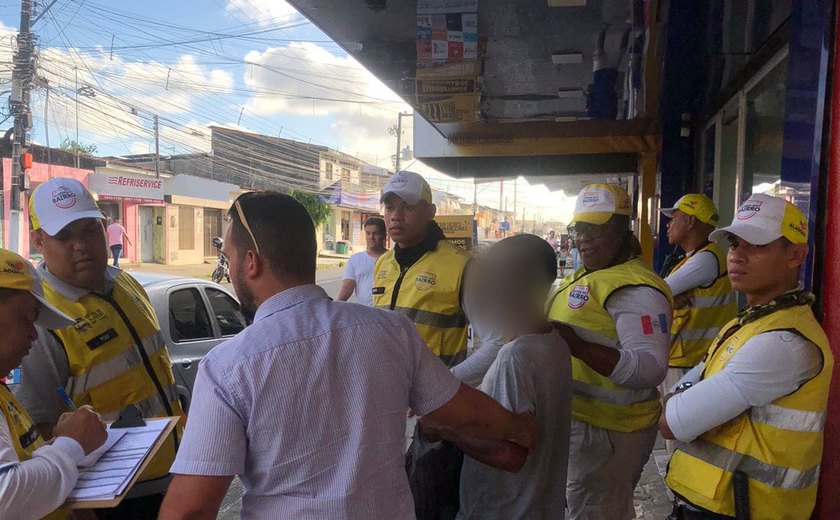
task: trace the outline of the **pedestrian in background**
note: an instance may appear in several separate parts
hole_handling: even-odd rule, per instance
[[[581,262],[580,253],[574,240],[569,238],[568,244],[569,252],[568,261],[571,262],[571,266],[574,273],[581,268]]]
[[[659,428],[665,438],[680,441],[670,461],[666,481],[678,498],[672,518],[679,519],[730,518],[767,518],[810,519],[815,506],[823,447],[823,434],[834,361],[829,342],[810,307],[816,299],[799,284],[800,269],[808,257],[808,223],[804,214],[789,201],[756,193],[740,207],[731,225],[713,232],[710,240],[726,239],[729,245],[727,258],[728,274],[733,288],[746,296],[748,307],[722,329],[704,361],[686,375],[674,393],[667,397]]]
[[[618,186],[596,184],[585,187],[579,194],[569,231],[579,246],[584,267],[564,280],[547,304],[549,320],[559,322],[557,329],[569,345],[572,356],[573,384],[572,422],[567,497],[571,519],[593,519],[625,520],[636,517],[633,502],[634,489],[649,458],[657,435],[657,421],[661,410],[658,386],[666,375],[670,343],[671,295],[668,285],[633,254],[635,237],[630,229],[631,202],[626,192]]]
[[[424,343],[410,320],[400,314],[332,301],[315,282],[317,248],[314,225],[304,207],[290,196],[272,192],[241,194],[229,212],[230,223],[222,251],[230,259],[232,283],[245,313],[254,316],[253,324],[232,339],[215,347],[200,364],[186,434],[172,471],[176,474],[161,513],[161,519],[214,518],[234,475],[240,475],[245,485],[242,519],[271,518],[413,518],[414,507],[404,468],[405,414],[409,408],[465,435],[490,440],[507,440],[527,450],[533,449],[536,427],[532,415],[510,413],[486,395],[460,383]]]
[[[59,419],[49,443],[41,436],[32,419],[20,402],[15,399],[9,389],[20,383],[18,367],[30,350],[32,341],[37,337],[36,324],[44,330],[61,328],[74,324],[69,317],[48,303],[44,297],[40,277],[27,261],[11,251],[0,249],[0,314],[4,320],[4,332],[0,337],[0,374],[11,374],[0,387],[0,518],[25,520],[30,519],[64,520],[71,514],[69,510],[56,509],[64,503],[78,480],[79,466],[87,454],[102,445],[107,437],[105,426],[100,416],[90,406],[84,406],[71,413],[65,414]]]
[[[141,285],[123,270],[108,266],[107,239],[103,223],[104,217],[90,192],[76,179],[53,178],[35,188],[30,197],[30,240],[45,259],[38,267],[47,301],[72,318],[74,325],[52,331],[40,330],[31,352],[21,365],[21,382],[13,391],[31,415],[44,438],[50,438],[65,406],[55,389],[62,386],[77,405],[90,405],[107,420],[115,420],[125,407],[136,404],[146,417],[183,416],[170,358],[154,309]],[[123,520],[156,518],[170,478],[169,472],[183,428],[182,420],[149,464],[132,490],[132,495],[115,508],[95,510],[98,518]]]
[[[126,229],[123,227],[119,218],[115,218],[111,224],[107,226],[107,232],[108,242],[113,258],[113,267],[119,267],[119,258],[121,257],[123,249],[123,239],[129,244],[132,244],[126,233]]]
[[[347,301],[355,291],[357,303],[370,306],[373,301],[372,293],[373,281],[373,274],[377,259],[388,250],[385,247],[387,236],[384,219],[377,217],[369,217],[363,225],[366,241],[366,250],[355,254],[351,256],[345,268],[343,284],[337,297],[338,301]]]

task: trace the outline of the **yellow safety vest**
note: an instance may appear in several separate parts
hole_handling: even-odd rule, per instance
[[[719,514],[734,516],[733,474],[737,471],[746,472],[749,491],[750,517],[758,519],[809,519],[815,506],[823,444],[823,433],[829,388],[834,361],[826,336],[807,304],[776,311],[738,329],[738,322],[733,320],[724,330],[708,355],[702,377],[706,379],[720,372],[734,355],[750,338],[765,332],[783,330],[796,332],[818,346],[822,353],[824,362],[821,372],[790,395],[784,396],[765,406],[752,408],[724,424],[702,435],[692,442],[679,445],[670,462],[666,482],[673,491],[692,504]]]
[[[697,251],[695,255],[705,251],[713,253],[718,261],[718,277],[708,286],[695,288],[690,291],[691,303],[688,307],[675,310],[671,329],[672,343],[669,359],[669,367],[691,368],[701,361],[723,326],[733,319],[737,313],[737,299],[726,273],[726,254],[714,243],[710,243]],[[672,273],[681,268],[691,257],[687,257],[674,267]]]
[[[54,335],[62,344],[67,355],[70,375],[66,385],[66,390],[77,406],[90,405],[107,420],[115,420],[122,409],[131,404],[138,405],[145,417],[183,416],[172,370],[172,364],[154,311],[145,292],[138,282],[122,271],[115,279],[114,286],[109,295],[89,293],[76,301],[66,298],[45,280],[44,290],[47,300],[76,321],[74,325],[54,331]],[[168,475],[182,432],[184,419],[141,476],[140,481],[152,480]]]
[[[396,311],[411,318],[426,345],[450,367],[464,360],[467,352],[467,319],[461,307],[460,299],[462,276],[469,257],[465,252],[445,240],[441,240],[434,251],[427,252],[415,263],[404,271],[396,260],[394,251],[390,250],[379,258],[374,269],[373,303],[375,307]]]
[[[606,309],[607,300],[616,291],[625,287],[643,286],[652,288],[660,292],[671,302],[671,292],[665,282],[636,258],[616,266],[588,273],[585,268],[578,269],[572,277],[566,278],[547,302],[548,318],[596,334],[597,342],[617,349],[621,347],[613,318]],[[635,389],[622,386],[603,376],[573,356],[572,361],[573,385],[572,414],[573,418],[599,428],[623,432],[639,431],[650,427],[658,421],[660,410],[659,394],[657,388]],[[649,327],[652,333],[668,334],[668,316],[650,316],[643,325]]]
[[[42,446],[44,442],[31,418],[22,405],[15,399],[10,391],[4,384],[0,384],[0,407],[10,432],[14,449],[20,462],[31,460],[33,452]],[[60,509],[46,516],[44,520],[58,520],[67,518],[69,511]]]

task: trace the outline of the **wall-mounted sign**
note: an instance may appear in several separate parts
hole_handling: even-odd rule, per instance
[[[449,242],[468,251],[472,251],[475,240],[475,231],[473,215],[451,215],[447,216],[436,216],[434,219],[441,228]]]
[[[89,186],[92,191],[97,194],[100,200],[119,200],[138,203],[162,203],[164,198],[164,188],[162,179],[134,175],[103,173],[92,173],[89,177]]]

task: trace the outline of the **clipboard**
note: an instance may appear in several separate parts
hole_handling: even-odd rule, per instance
[[[118,495],[113,498],[104,499],[100,498],[86,499],[68,499],[61,507],[61,509],[88,509],[113,508],[119,505],[126,497],[159,450],[169,438],[176,425],[181,419],[180,415],[179,417],[161,417],[151,418],[148,420],[156,420],[167,419],[168,423],[161,431],[160,435],[155,442],[147,452],[137,468],[134,472],[124,490]]]

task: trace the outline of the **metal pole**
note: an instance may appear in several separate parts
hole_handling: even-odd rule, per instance
[[[80,160],[79,137],[79,104],[78,69],[74,67],[75,79],[75,138],[76,142],[75,159],[75,167],[78,168],[80,167]]]
[[[401,111],[398,115],[397,141],[395,161],[395,173],[400,171],[400,165],[401,143],[402,126],[401,124],[402,118],[404,114]]]
[[[160,178],[160,166],[159,143],[159,122],[158,115],[154,115],[153,118],[154,123],[155,143],[155,172],[156,178]]]
[[[11,109],[14,116],[14,124],[12,148],[12,177],[8,249],[21,253],[21,182],[22,170],[20,162],[20,158],[26,143],[26,133],[29,129],[30,124],[29,103],[29,92],[32,82],[32,37],[30,29],[32,10],[32,0],[21,0],[21,8],[20,25],[17,41],[18,48],[14,58],[14,67],[12,77]]]

